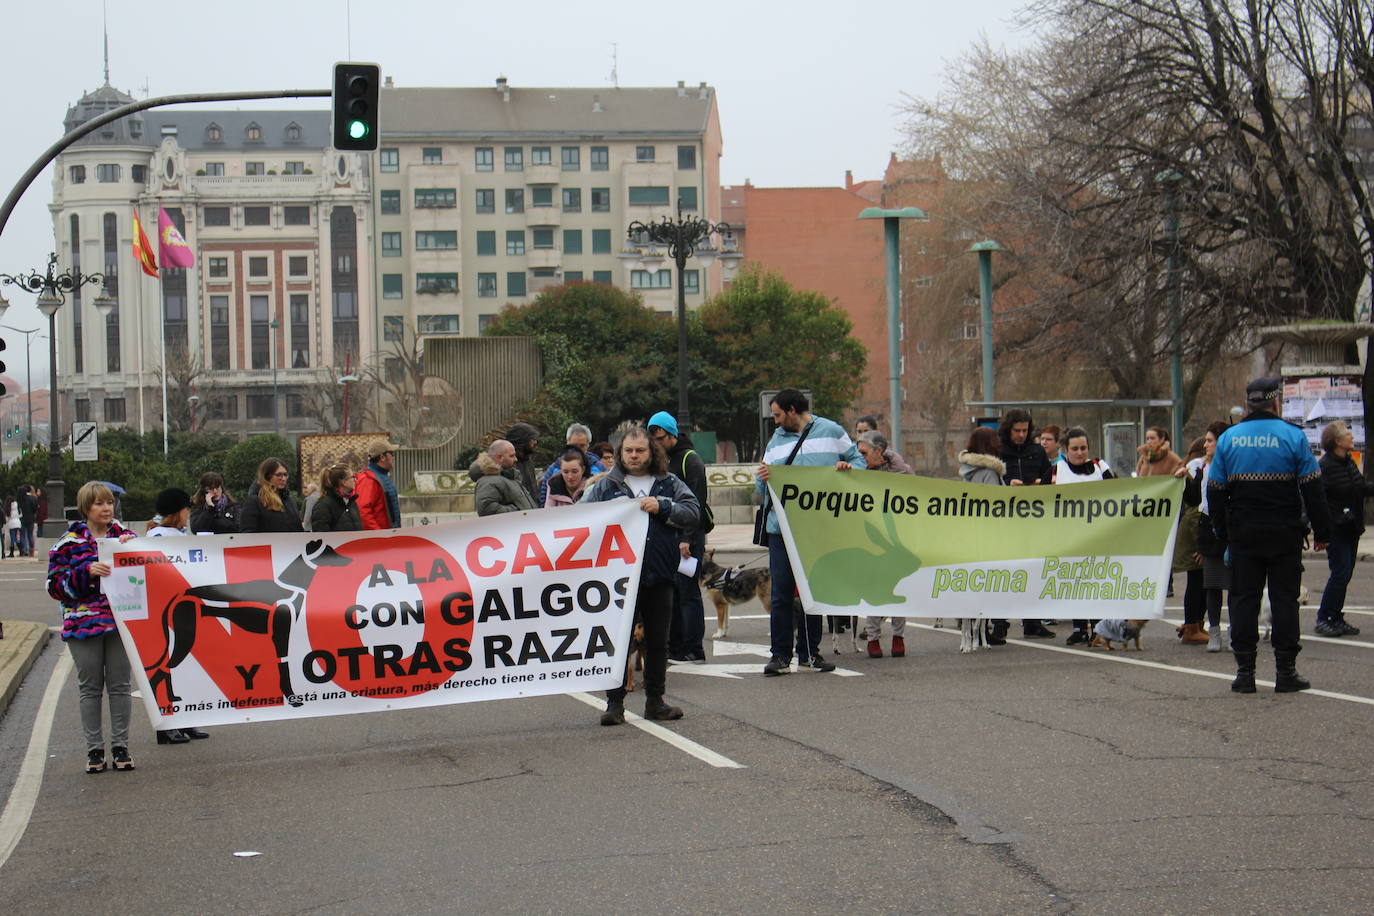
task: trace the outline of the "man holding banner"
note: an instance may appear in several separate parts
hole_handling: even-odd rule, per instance
[[[776,427],[757,472],[756,489],[766,496],[771,465],[823,466],[845,471],[855,464],[862,466],[862,459],[856,446],[838,423],[812,414],[807,397],[799,389],[787,388],[778,392],[769,405]],[[772,656],[762,672],[769,677],[789,674],[792,660],[793,612],[796,581],[783,538],[776,511],[769,511],[766,522],[771,580],[770,634]],[[817,651],[820,641],[820,616],[806,615],[804,630],[809,657],[800,658],[800,663],[824,671],[834,670],[834,665],[824,660]]]

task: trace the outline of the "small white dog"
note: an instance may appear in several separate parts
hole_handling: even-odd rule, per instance
[[[1262,594],[1260,613],[1260,623],[1263,628],[1263,641],[1270,642],[1272,633],[1272,608],[1267,585]],[[1309,605],[1309,591],[1306,585],[1299,585],[1298,601],[1299,607]]]
[[[957,620],[961,633],[960,653],[972,653],[979,649],[987,649],[992,648],[987,640],[987,629],[990,622],[981,618],[965,618]]]

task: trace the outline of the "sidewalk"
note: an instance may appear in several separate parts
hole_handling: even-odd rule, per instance
[[[707,536],[706,547],[716,549],[720,554],[757,553],[766,552],[766,548],[753,544],[753,524],[722,524],[715,527]]]
[[[4,625],[4,639],[0,639],[0,716],[2,716],[19,688],[21,683],[50,638],[48,627],[44,624],[13,620],[5,620]]]

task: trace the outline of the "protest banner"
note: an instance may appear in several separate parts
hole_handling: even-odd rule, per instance
[[[962,618],[1162,618],[1182,492],[1182,481],[1171,477],[1112,480],[1071,486],[999,487],[860,470],[777,466],[770,468],[769,485],[805,609],[810,613]]]
[[[151,720],[159,729],[330,715],[613,688],[623,679],[648,520],[636,500],[616,500],[548,512],[522,512],[422,528],[330,534],[255,534],[100,541],[100,559],[113,567],[103,583]]]

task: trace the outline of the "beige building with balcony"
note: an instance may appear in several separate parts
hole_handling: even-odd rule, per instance
[[[601,282],[641,291],[648,305],[666,313],[677,307],[676,272],[670,263],[648,271],[623,254],[628,223],[675,215],[679,199],[685,212],[718,222],[721,137],[715,91],[705,84],[667,88],[514,88],[503,77],[491,88],[394,88],[388,84],[380,93],[381,138],[373,177],[376,213],[376,294],[381,320],[380,352],[413,333],[476,335],[507,304],[526,304],[544,288],[568,282]],[[721,267],[689,262],[685,284],[689,309],[721,288]]]
[[[338,376],[372,356],[370,344],[377,336],[372,298],[372,202],[368,155],[331,150],[328,111],[228,111],[156,109],[125,118],[87,136],[61,155],[55,165],[52,210],[60,264],[106,275],[117,306],[106,318],[91,308],[94,292],[75,293],[57,315],[63,417],[148,430],[162,427],[162,349],[168,354],[168,411],[173,427],[219,429],[246,435],[278,429],[288,435],[337,427]],[[159,206],[166,209],[197,256],[195,267],[163,269],[160,280],[143,275],[132,252],[134,209],[156,253]],[[67,112],[67,130],[133,99],[107,85],[85,96]]]

